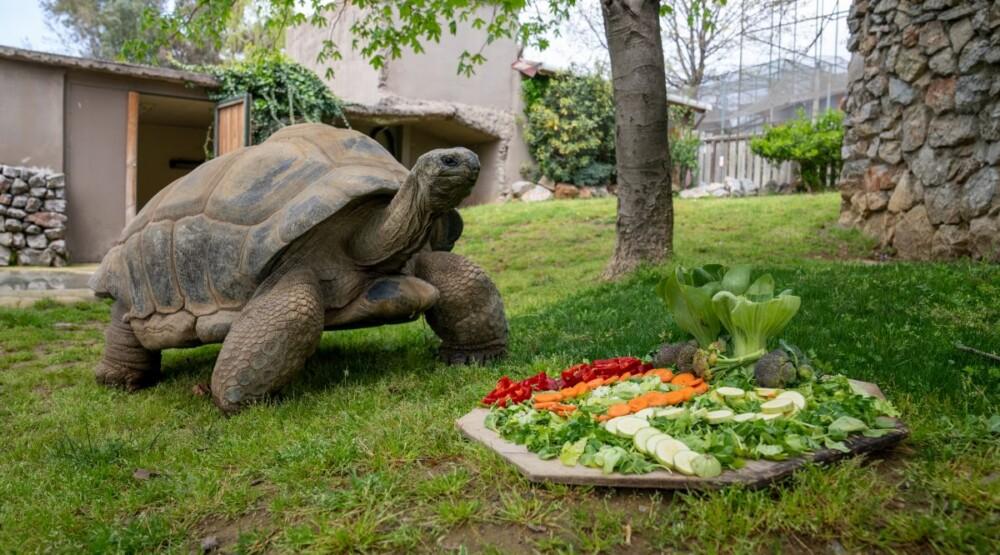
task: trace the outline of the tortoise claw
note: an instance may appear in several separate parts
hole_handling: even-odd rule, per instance
[[[451,365],[460,365],[464,364],[473,365],[483,365],[493,361],[501,359],[506,356],[506,346],[460,347],[446,346],[443,344],[439,350],[439,358],[445,363]]]

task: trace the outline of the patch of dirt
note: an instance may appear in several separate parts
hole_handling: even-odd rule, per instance
[[[502,553],[528,553],[534,551],[534,541],[545,538],[545,532],[534,532],[517,525],[506,525],[482,522],[464,524],[454,528],[437,540],[437,544],[442,550],[455,551],[464,547],[466,552],[475,553],[483,552],[487,547],[492,547]]]
[[[234,519],[216,516],[208,516],[193,527],[190,538],[190,552],[195,553],[209,552],[214,553],[230,553],[243,534],[253,534],[258,542],[263,538],[269,539],[277,531],[271,528],[271,516],[266,509],[261,508],[250,511],[241,515]]]

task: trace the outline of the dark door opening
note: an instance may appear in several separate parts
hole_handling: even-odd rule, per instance
[[[154,95],[140,94],[138,110],[135,199],[136,211],[140,210],[155,194],[177,179],[184,176],[205,161],[211,151],[211,138],[209,134],[213,121],[215,105],[212,101]]]

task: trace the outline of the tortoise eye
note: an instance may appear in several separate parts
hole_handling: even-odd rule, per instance
[[[445,166],[450,167],[456,167],[459,163],[458,159],[454,156],[450,155],[445,155],[447,156],[442,157],[442,162]]]

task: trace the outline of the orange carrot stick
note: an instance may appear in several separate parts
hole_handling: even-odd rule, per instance
[[[611,417],[617,417],[626,415],[632,412],[627,404],[621,403],[623,404],[616,404],[609,407],[606,414]]]
[[[684,373],[676,375],[671,381],[671,384],[683,386],[688,384],[696,379],[694,375],[690,373]]]
[[[563,398],[561,393],[557,391],[553,391],[551,392],[542,392],[538,393],[534,396],[534,400],[536,403],[557,402],[561,401]]]
[[[637,397],[630,400],[627,404],[631,412],[637,412],[646,408],[649,406],[648,400],[642,397]]]

